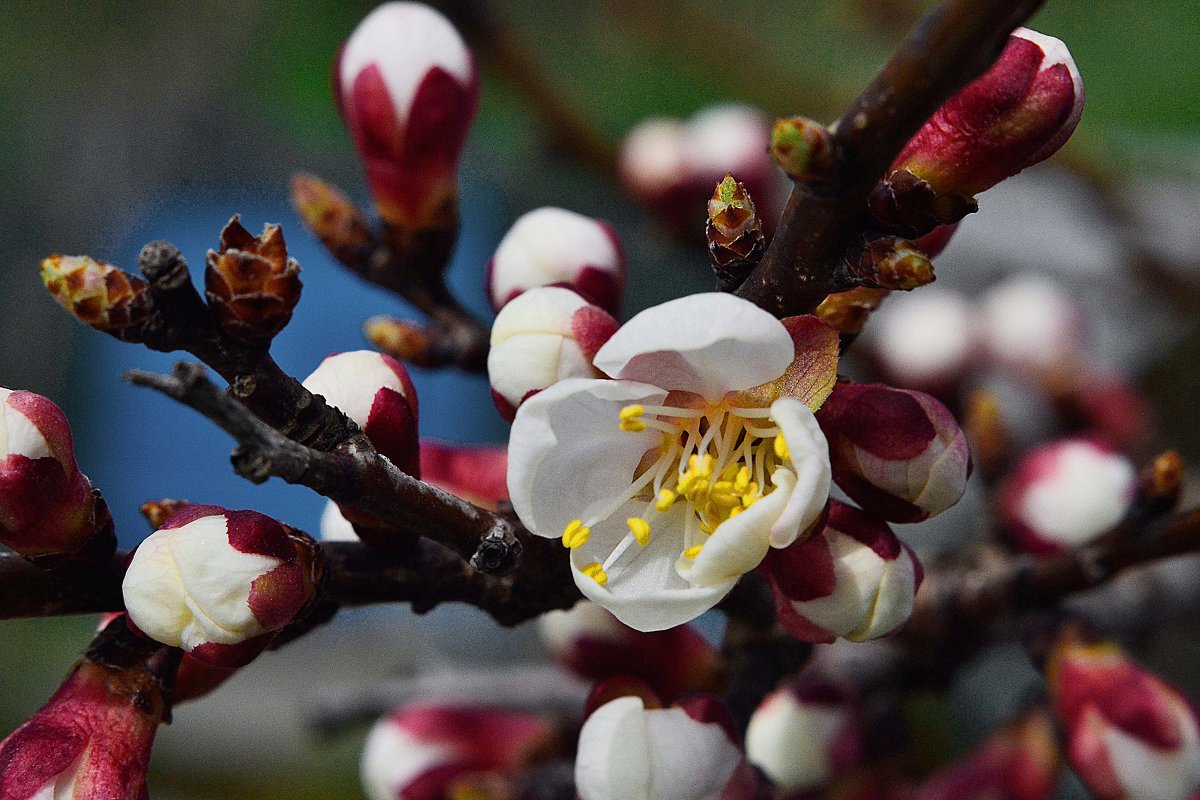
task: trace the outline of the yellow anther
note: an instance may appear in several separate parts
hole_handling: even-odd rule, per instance
[[[603,586],[608,582],[608,575],[603,569],[601,564],[597,562],[590,562],[580,569],[582,574],[593,579],[598,585]]]
[[[584,526],[581,520],[577,519],[571,522],[565,527],[562,539],[563,546],[571,549],[575,549],[587,542],[590,536],[590,528]]]
[[[741,502],[744,507],[748,508],[758,501],[761,497],[756,483],[751,482],[746,492],[741,495]]]
[[[646,423],[638,419],[633,419],[626,421],[622,421],[619,426],[622,431],[633,432],[639,432],[644,431],[647,427]]]
[[[688,472],[707,478],[711,477],[714,466],[712,455],[704,454],[702,455],[694,454],[689,457],[688,464]]]
[[[718,492],[714,490],[708,497],[710,503],[722,509],[727,509],[741,505],[741,497],[730,492]]]
[[[706,534],[711,535],[715,530],[717,526],[707,522],[704,522],[699,525],[700,530]]]
[[[678,496],[675,492],[670,489],[663,488],[659,491],[658,498],[655,505],[656,510],[663,512],[667,511],[674,503]]]
[[[739,472],[737,461],[727,465],[720,474],[719,479],[722,481],[733,481],[735,477]]]
[[[639,546],[644,546],[648,543],[651,533],[651,528],[649,524],[645,519],[638,517],[631,517],[626,520],[628,526],[635,538]]]
[[[703,547],[703,543],[689,548],[683,551],[683,557],[690,560],[694,560],[700,553]]]
[[[712,484],[712,488],[713,492],[721,492],[725,493],[734,491],[734,485],[732,481],[728,480],[719,480]]]
[[[729,518],[732,518],[743,512],[745,508],[741,506],[736,506],[731,508],[729,512]]]
[[[752,472],[748,466],[742,466],[737,472],[734,482],[734,489],[737,493],[741,494],[746,492],[751,483]]]
[[[632,404],[624,407],[620,410],[619,415],[620,420],[626,422],[635,420],[642,416],[645,412],[644,406],[640,404]]]
[[[780,460],[790,460],[790,453],[785,439],[781,433],[775,437],[773,444],[774,453]]]

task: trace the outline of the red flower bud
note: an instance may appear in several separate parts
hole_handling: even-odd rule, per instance
[[[26,556],[75,553],[96,533],[98,508],[91,485],[79,469],[74,456],[71,432],[65,415],[52,401],[33,392],[0,388],[0,543]]]
[[[457,445],[426,439],[420,443],[421,478],[427,482],[477,505],[494,509],[498,503],[508,499],[507,475],[507,448],[502,445]]]
[[[896,389],[878,384],[839,383],[816,415],[829,443],[830,459],[834,481],[856,502],[872,514],[893,522],[918,522],[954,506],[962,496],[972,467],[966,439],[949,410],[940,402],[920,392]]]
[[[899,540],[886,524],[851,506],[831,500],[825,527],[810,537],[785,548],[770,550],[760,567],[771,586],[780,623],[797,639],[823,644],[841,637],[858,642],[891,634],[911,616],[915,595],[924,574],[913,550]]]
[[[389,2],[378,7],[359,23],[338,56],[333,79],[336,102],[364,163],[370,187],[384,220],[421,228],[441,221],[447,209],[456,206],[458,164],[465,138],[477,108],[478,76],[473,58],[457,31],[438,11],[416,2]]]

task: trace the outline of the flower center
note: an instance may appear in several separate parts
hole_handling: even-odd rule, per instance
[[[769,479],[777,467],[792,464],[781,429],[769,418],[769,409],[721,405],[698,408],[633,404],[622,407],[616,424],[622,432],[639,432],[654,428],[663,434],[659,445],[646,453],[630,487],[613,501],[645,500],[644,512],[626,520],[629,531],[603,562],[585,564],[581,571],[603,586],[617,575],[613,568],[626,569],[656,533],[657,518],[678,506],[684,507],[681,555],[693,561],[700,553],[706,541],[721,523],[743,512],[776,488]],[[562,543],[573,550],[588,542],[591,526],[606,517],[602,515],[589,520],[575,519],[564,528]]]

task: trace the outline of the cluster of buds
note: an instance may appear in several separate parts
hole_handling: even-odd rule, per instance
[[[985,74],[970,84],[940,107],[895,159],[888,177],[878,185],[871,199],[871,209],[881,223],[905,233],[921,235],[941,224],[954,223],[975,209],[975,195],[1049,157],[1067,141],[1082,116],[1084,97],[1081,79],[1071,55],[1062,41],[1021,27],[1013,33],[1000,57]]]
[[[0,543],[26,556],[53,556],[74,554],[86,545],[107,521],[107,510],[76,463],[69,424],[61,409],[49,399],[29,391],[0,388]]]
[[[288,324],[300,296],[301,287],[299,263],[289,257],[280,225],[266,225],[258,237],[251,235],[236,216],[222,229],[218,251],[208,251],[205,278],[206,298],[215,318],[228,335],[236,339],[249,342],[268,342]]]
[[[490,301],[494,309],[499,310],[514,298],[531,289],[543,286],[561,286],[571,289],[592,303],[612,314],[618,313],[626,279],[626,264],[623,251],[615,232],[608,223],[560,208],[544,207],[526,213],[516,221],[502,239],[487,267],[487,284]]]
[[[360,22],[342,48],[334,69],[334,90],[336,102],[365,167],[367,181],[384,222],[394,230],[444,229],[457,220],[457,172],[462,149],[476,110],[478,95],[478,76],[473,57],[453,25],[432,7],[412,2],[388,2],[376,8]]]
[[[53,255],[43,260],[40,267],[42,281],[55,301],[79,320],[92,327],[127,342],[141,342],[147,325],[154,317],[147,282],[112,265],[86,256]]]
[[[322,567],[314,542],[275,520],[252,511],[232,511],[212,506],[190,505],[175,513],[139,545],[130,561],[121,587],[130,624],[153,640],[182,649],[196,659],[222,668],[247,664],[268,646],[275,633],[299,616],[316,593]]]
[[[849,774],[860,765],[864,752],[864,722],[862,712],[854,698],[834,684],[810,678],[798,678],[768,695],[752,715],[746,733],[746,754],[749,761],[764,772],[780,790],[787,794],[812,792],[825,788],[832,779]]]
[[[1134,662],[1113,643],[1087,641],[1074,627],[1067,627],[1052,645],[1044,667],[1054,712],[1065,734],[1067,759],[1092,793],[1101,800],[1187,800],[1200,791],[1200,720],[1193,705],[1176,689]]]
[[[685,121],[657,116],[643,121],[629,132],[622,144],[618,167],[622,184],[631,195],[653,212],[671,229],[682,234],[693,234],[697,223],[695,214],[725,175],[730,173],[743,183],[760,208],[762,218],[768,222],[776,219],[787,193],[787,182],[768,151],[771,140],[771,122],[762,112],[746,106],[730,104],[708,107]]]
[[[715,689],[720,679],[721,664],[717,650],[688,624],[653,632],[640,632],[623,624],[601,606],[584,600],[569,611],[554,611],[539,617],[539,632],[549,654],[560,664],[587,680],[600,681],[626,676],[641,680],[658,696],[668,701],[693,693]]]
[[[1000,516],[1012,538],[1023,550],[1040,555],[1052,555],[1090,542],[1113,529],[1125,518],[1134,499],[1137,481],[1135,469],[1129,459],[1101,442],[1089,439],[1065,439],[1041,445],[1025,454],[1002,488],[999,503]]]
[[[361,762],[361,781],[368,800],[433,800],[441,798],[509,797],[519,772],[553,749],[554,724],[539,716],[522,712],[447,704],[425,704],[402,707],[377,722],[368,736]]]

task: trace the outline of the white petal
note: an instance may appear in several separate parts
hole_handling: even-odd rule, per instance
[[[378,352],[365,350],[338,353],[328,357],[303,381],[303,385],[309,392],[323,396],[329,404],[333,405],[348,416],[361,428],[366,426],[379,389],[386,387],[406,397],[406,385]],[[406,398],[411,404],[414,398]]]
[[[837,636],[849,638],[869,629],[876,597],[887,566],[882,558],[869,547],[840,532],[827,528],[824,533],[828,540],[836,578],[835,588],[831,594],[812,600],[792,603],[797,611],[810,621]]]
[[[778,549],[791,544],[816,521],[827,502],[831,483],[831,471],[827,441],[813,413],[805,403],[796,398],[785,397],[777,400],[771,405],[771,417],[781,429],[790,454],[796,480],[795,487],[788,499],[788,503],[771,527],[770,545]]]
[[[1125,790],[1127,800],[1187,800],[1200,786],[1200,738],[1193,720],[1184,718],[1181,727],[1182,740],[1176,748],[1166,752],[1150,747],[1144,742],[1112,726],[1106,726],[1103,735],[1115,776]]]
[[[321,541],[357,541],[358,538],[353,526],[344,516],[335,502],[328,501],[321,515],[319,526]]]
[[[520,406],[522,401],[530,392],[546,388],[566,378],[592,378],[597,374],[575,340],[556,334],[525,334],[511,337],[491,348],[488,357],[488,371],[492,389],[515,407]]]
[[[33,460],[53,456],[49,444],[45,437],[32,421],[18,410],[8,405],[6,401],[8,395],[0,396],[0,460],[11,454],[21,455]],[[3,390],[9,394],[11,390]]]
[[[718,724],[698,722],[681,709],[669,708],[645,712],[651,770],[650,796],[659,800],[717,800],[742,760],[741,753]]]
[[[772,692],[751,717],[746,733],[746,754],[749,761],[760,768],[783,790],[790,792],[815,790],[825,784],[832,775],[831,752],[839,735],[847,723],[847,712],[842,708],[812,703],[802,705],[788,689]]]
[[[561,381],[530,398],[520,407],[512,427],[508,455],[508,486],[513,507],[524,524],[535,534],[547,537],[560,537],[565,526],[574,519],[605,518],[629,497],[627,491],[645,451],[658,445],[663,434],[651,428],[637,433],[619,429],[619,410],[630,403],[657,404],[665,400],[666,392],[654,386],[632,382],[575,378]]]
[[[620,697],[602,706],[587,718],[580,733],[575,769],[576,790],[582,800],[656,800],[650,791],[651,762],[643,701],[637,697]]]
[[[595,355],[594,364],[611,377],[646,382],[672,390],[693,391],[715,402],[727,392],[752,387],[779,377],[794,359],[794,348],[791,338],[781,323],[767,312],[750,302],[726,293],[715,292],[682,297],[645,310],[624,324]]]
[[[553,283],[574,281],[585,266],[616,273],[620,267],[620,257],[613,239],[597,220],[569,210],[553,207],[543,207],[526,213],[515,222],[499,244],[493,259],[490,291],[494,303],[501,304],[513,293]]]
[[[412,781],[431,769],[453,762],[458,755],[453,748],[424,739],[418,738],[388,718],[376,722],[366,741],[360,765],[360,777],[364,792],[370,800],[396,800]]]
[[[916,576],[912,558],[906,550],[895,559],[885,563],[885,567],[872,608],[869,622],[858,630],[852,632],[845,638],[855,641],[865,641],[883,636],[895,630],[911,616],[916,592]]]

